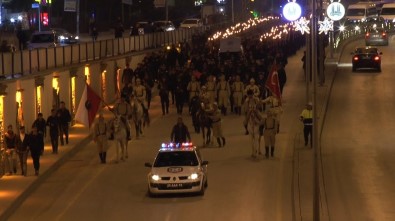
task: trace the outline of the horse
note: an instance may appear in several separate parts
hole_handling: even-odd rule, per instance
[[[203,145],[205,146],[211,143],[211,131],[212,123],[207,113],[203,108],[201,104],[201,99],[196,96],[191,99],[190,106],[192,118],[192,123],[195,129],[195,132],[198,133],[202,132],[203,141]]]
[[[116,161],[118,164],[119,160],[124,160],[129,157],[128,156],[128,146],[127,129],[127,125],[125,125],[129,122],[123,122],[125,121],[121,119],[121,115],[116,115],[110,122],[112,132],[113,136],[113,140],[115,141],[116,145]],[[119,150],[121,151],[121,155],[119,157]]]
[[[136,133],[136,138],[139,138],[143,133],[143,128],[146,124],[149,125],[149,118],[148,111],[144,111],[143,107],[141,102],[134,98],[131,100],[131,104],[132,110],[131,117],[135,125]]]
[[[257,109],[252,109],[247,112],[247,129],[249,133],[251,139],[252,149],[252,157],[255,158],[260,154],[261,154],[260,147],[260,136],[261,138],[260,128],[262,121],[262,117]]]

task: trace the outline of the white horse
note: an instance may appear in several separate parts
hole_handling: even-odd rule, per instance
[[[259,128],[261,124],[262,120],[262,118],[258,110],[254,109],[252,110],[250,110],[247,114],[248,123],[247,128],[251,139],[252,145],[252,157],[255,158],[260,154],[261,154],[260,145],[260,133]]]
[[[116,144],[116,161],[118,164],[119,160],[124,160],[129,157],[128,156],[128,148],[127,129],[127,125],[125,125],[129,122],[125,122],[122,120],[120,115],[116,115],[114,119],[111,122],[111,126],[114,140]],[[121,155],[118,153],[121,152]]]
[[[137,99],[133,99],[131,100],[132,114],[131,112],[132,119],[135,125],[136,134],[136,138],[138,138],[143,134],[143,130],[144,117],[144,113],[142,105]]]

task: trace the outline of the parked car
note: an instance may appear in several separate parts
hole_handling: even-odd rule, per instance
[[[136,22],[134,26],[131,27],[130,33],[131,37],[133,35],[142,35],[153,32],[153,30],[154,28],[152,23],[150,22],[143,21],[141,22]]]
[[[201,19],[187,19],[182,22],[181,21],[180,28],[195,28],[202,27],[203,25],[203,23]]]
[[[365,36],[365,40],[366,46],[376,45],[380,45],[387,46],[389,41],[388,40],[388,34],[386,30],[382,28],[369,28],[366,33]]]
[[[197,193],[203,196],[208,183],[208,174],[207,169],[208,161],[204,161],[200,152],[192,143],[163,143],[157,154],[153,163],[145,163],[146,167],[150,168],[150,170],[147,177],[148,193],[151,197],[159,194],[180,193]]]
[[[64,29],[58,28],[52,28],[51,30],[55,32],[56,37],[58,38],[58,42],[62,44],[74,44],[79,42],[79,36],[71,33]]]
[[[357,47],[354,52],[350,53],[353,55],[352,60],[352,71],[354,72],[359,69],[362,68],[373,69],[377,69],[380,73],[381,71],[381,58],[382,52],[378,52],[378,48],[374,47]]]
[[[175,28],[174,24],[170,21],[155,21],[154,23],[153,21],[153,26],[155,31],[159,32],[174,31],[175,29]]]
[[[59,44],[58,39],[55,34],[55,32],[51,30],[52,31],[38,31],[33,33],[29,42],[28,43],[28,47],[31,51],[31,49],[42,48],[50,48],[55,47]]]

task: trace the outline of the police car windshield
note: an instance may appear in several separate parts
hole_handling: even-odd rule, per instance
[[[154,164],[154,167],[160,167],[179,166],[198,166],[198,160],[195,153],[192,151],[173,151],[169,152],[159,152]]]

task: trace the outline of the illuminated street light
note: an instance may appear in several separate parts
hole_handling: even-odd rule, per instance
[[[302,13],[302,10],[299,4],[296,3],[296,0],[292,0],[292,1],[287,3],[283,8],[283,14],[286,19],[290,21],[294,21],[300,18]]]

